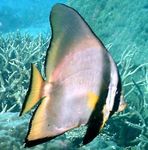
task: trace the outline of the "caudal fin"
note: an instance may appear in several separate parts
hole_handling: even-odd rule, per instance
[[[42,77],[36,66],[33,64],[32,63],[31,69],[31,73],[30,86],[28,92],[26,96],[26,98],[22,107],[22,109],[20,113],[20,116],[25,113],[29,111],[42,97],[41,97],[42,95],[41,94],[43,85],[43,81],[44,82]]]

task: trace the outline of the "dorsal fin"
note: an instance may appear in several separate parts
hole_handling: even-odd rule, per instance
[[[65,5],[61,4],[56,4],[53,8],[51,12],[50,19],[52,31],[52,36],[49,48],[47,48],[51,50],[48,53],[46,63],[46,76],[48,81],[49,81],[53,71],[60,62],[64,56],[66,56],[69,52],[73,50],[76,45],[77,47],[79,43],[83,40],[88,41],[85,39],[93,39],[93,41],[98,41],[98,40],[87,24],[83,19],[76,11],[69,7]],[[88,45],[89,43],[90,42],[85,43]],[[101,43],[100,41],[100,45],[102,45]]]

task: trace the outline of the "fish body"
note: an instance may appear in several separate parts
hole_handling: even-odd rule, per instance
[[[35,65],[32,65],[32,69],[30,86],[20,114],[21,115],[27,112],[39,102],[40,102],[32,117],[30,124],[28,133],[25,142],[27,147],[33,146],[56,137],[71,129],[78,127],[83,124],[88,126],[86,133],[84,137],[83,144],[87,144],[96,137],[99,132],[103,127],[105,123],[113,113],[124,109],[126,105],[123,98],[120,79],[116,65],[111,56],[102,43],[96,36],[81,16],[74,9],[62,4],[56,4],[52,9],[50,17],[50,21],[52,30],[52,38],[48,49],[45,68],[46,70],[46,80],[43,79]]]

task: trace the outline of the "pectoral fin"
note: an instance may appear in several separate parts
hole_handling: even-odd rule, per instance
[[[20,116],[25,113],[29,111],[41,98],[41,93],[42,89],[43,81],[42,77],[40,73],[36,67],[36,66],[32,64],[31,69],[31,75],[30,86],[27,94],[26,99],[24,103],[21,111]]]

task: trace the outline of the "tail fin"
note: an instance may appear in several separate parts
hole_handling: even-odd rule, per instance
[[[25,113],[29,111],[42,97],[41,96],[43,95],[41,95],[43,84],[44,82],[42,77],[40,73],[34,64],[32,64],[31,69],[31,75],[30,86],[28,92],[26,96],[26,98],[22,107],[22,109],[20,115],[20,116]]]

